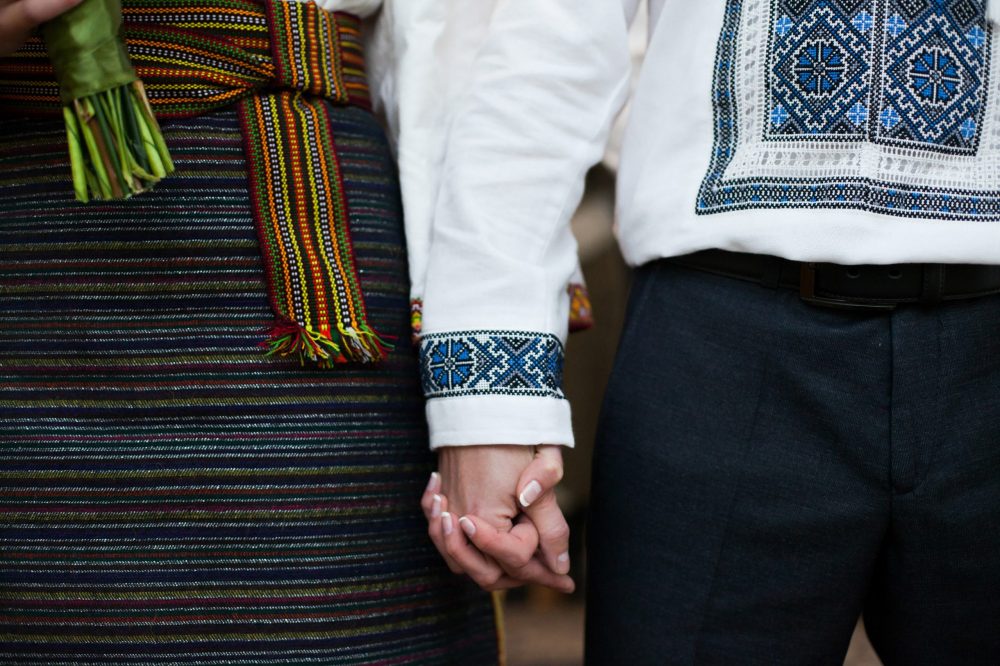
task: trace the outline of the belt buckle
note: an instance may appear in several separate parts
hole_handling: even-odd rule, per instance
[[[800,262],[800,274],[799,295],[801,300],[811,305],[835,309],[868,312],[885,312],[895,310],[898,304],[894,303],[861,302],[845,298],[822,296],[816,294],[816,264],[812,262]]]

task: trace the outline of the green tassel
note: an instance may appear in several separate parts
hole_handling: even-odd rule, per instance
[[[339,341],[291,321],[280,321],[275,324],[268,339],[261,343],[262,347],[267,348],[267,356],[297,357],[302,365],[310,362],[321,368],[330,368],[337,364],[351,362],[372,363],[381,361],[393,346],[365,325],[360,330],[338,325]]]

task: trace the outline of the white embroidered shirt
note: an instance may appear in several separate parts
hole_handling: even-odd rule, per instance
[[[985,0],[650,0],[650,41],[621,155],[618,213],[621,245],[630,264],[712,248],[771,254],[798,260],[862,263],[931,262],[1000,263],[1000,45]],[[559,387],[568,308],[566,288],[577,262],[568,223],[581,195],[583,174],[601,156],[608,129],[626,94],[628,69],[627,27],[639,0],[385,0],[370,51],[374,92],[386,110],[398,147],[416,296],[424,300],[422,361],[433,445],[572,443],[568,409]]]

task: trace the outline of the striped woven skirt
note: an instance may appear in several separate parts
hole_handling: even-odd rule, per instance
[[[398,341],[387,362],[377,367],[302,368],[296,360],[266,357],[258,346],[273,321],[251,209],[238,119],[231,110],[163,125],[179,171],[151,193],[120,203],[79,205],[73,201],[61,121],[0,118],[0,664],[207,664],[496,664],[497,640],[491,599],[448,572],[430,544],[418,501],[431,469],[415,355],[409,343],[408,300],[398,189],[381,130],[366,111],[339,107],[333,116],[359,268],[372,322]]]

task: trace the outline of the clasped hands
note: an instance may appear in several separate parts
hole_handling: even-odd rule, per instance
[[[470,576],[481,588],[488,590],[510,589],[531,581],[566,593],[573,592],[575,585],[569,575],[569,527],[556,500],[554,489],[563,475],[562,453],[559,446],[490,446],[445,447],[439,450],[439,473],[433,474],[421,501],[431,539],[453,572]]]

